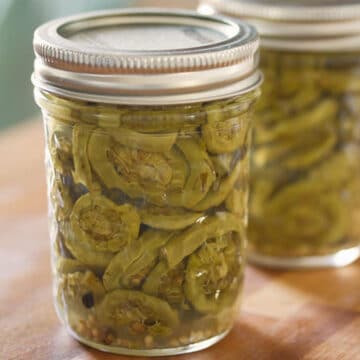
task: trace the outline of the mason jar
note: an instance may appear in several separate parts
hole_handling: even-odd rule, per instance
[[[72,336],[91,347],[119,354],[156,356],[192,352],[212,345],[224,337],[231,329],[238,306],[243,283],[245,234],[249,177],[249,155],[253,106],[259,95],[260,74],[257,68],[258,37],[254,28],[244,24],[236,24],[221,17],[201,16],[192,11],[129,10],[91,13],[53,21],[37,29],[34,36],[35,68],[32,80],[35,86],[35,98],[42,111],[46,138],[46,162],[55,304],[58,315]]]
[[[256,26],[262,38],[260,64],[265,77],[262,96],[256,110],[251,183],[249,233],[249,260],[256,264],[283,268],[326,267],[345,266],[360,257],[360,33],[360,5],[358,1],[346,0],[341,2],[329,0],[303,1],[255,0],[204,0],[200,10],[205,13],[221,12],[237,19],[245,19]]]

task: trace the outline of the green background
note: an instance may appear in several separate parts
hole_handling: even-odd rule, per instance
[[[30,78],[33,66],[33,61],[34,57],[32,47],[32,38],[34,29],[45,21],[55,18],[71,14],[99,9],[116,8],[130,5],[135,1],[127,0],[0,0],[0,130],[24,120],[36,114],[38,111],[34,103],[32,94],[33,90]]]

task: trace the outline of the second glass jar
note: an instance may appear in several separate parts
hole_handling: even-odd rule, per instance
[[[290,52],[263,49],[261,64],[266,80],[263,89],[263,96],[256,111],[256,128],[254,139],[253,166],[250,227],[249,232],[251,252],[274,257],[292,257],[325,256],[325,265],[336,264],[336,253],[345,250],[349,251],[349,260],[357,257],[360,240],[360,233],[358,228],[360,209],[360,120],[360,61],[357,53],[349,54]],[[321,265],[321,258],[317,258],[317,264]],[[346,262],[346,253],[342,260]]]
[[[351,0],[339,2],[318,0],[310,2],[302,1],[294,2],[274,0],[202,0],[201,13],[223,13],[249,22],[256,26],[262,39],[260,51],[260,67],[264,74],[262,94],[255,113],[254,142],[252,158],[249,223],[249,260],[260,265],[278,268],[333,267],[348,265],[360,257],[360,63],[360,37],[353,29],[360,24],[360,5]]]

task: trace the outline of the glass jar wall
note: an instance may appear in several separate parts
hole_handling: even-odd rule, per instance
[[[202,0],[199,10],[203,13],[220,13],[249,22],[256,26],[262,39],[260,51],[260,67],[264,74],[263,94],[256,110],[252,158],[249,229],[249,260],[255,264],[277,268],[334,267],[348,265],[360,257],[360,146],[359,142],[360,126],[360,63],[359,59],[360,47],[360,4],[350,0],[339,2],[326,0],[304,1],[256,0]]]
[[[192,344],[201,348],[222,338],[231,328],[239,302],[243,282],[245,231],[247,211],[250,128],[252,108],[258,94],[257,89],[249,94],[225,100],[177,106],[149,107],[120,106],[71,100],[36,90],[36,98],[43,111],[46,133],[46,163],[48,184],[55,300],[58,314],[74,336],[91,345],[117,352],[116,348],[139,350],[182,348]]]

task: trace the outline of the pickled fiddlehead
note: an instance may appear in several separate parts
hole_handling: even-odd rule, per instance
[[[74,170],[73,177],[75,183],[80,183],[87,187],[91,191],[95,191],[100,192],[101,188],[95,179],[93,174],[91,170],[90,162],[88,156],[88,144],[91,134],[95,127],[84,125],[75,125],[73,131],[73,148]]]
[[[86,245],[95,251],[102,251],[117,252],[121,250],[137,238],[140,224],[140,218],[135,208],[128,204],[120,205],[116,205],[106,198],[100,195],[85,194],[74,205],[70,219],[72,228],[79,242]]]
[[[180,208],[164,207],[160,207],[148,205],[148,206],[141,207],[140,211],[142,223],[152,227],[167,230],[177,230],[182,229],[194,223],[202,217],[205,214],[201,212],[193,212]]]
[[[48,136],[48,142],[49,144],[48,149],[53,166],[56,172],[63,174],[68,173],[73,169],[72,134],[72,129],[70,124],[65,123],[61,121],[56,121],[54,118],[49,125]]]
[[[196,309],[202,313],[216,313],[226,308],[232,303],[237,296],[242,281],[239,260],[243,240],[239,233],[228,233],[222,236],[216,237],[212,240],[205,242],[196,252],[191,255],[187,264],[185,286],[185,292],[189,300]]]
[[[151,268],[155,266],[161,247],[164,246],[172,235],[172,233],[163,231],[153,230],[148,230],[137,239],[133,244],[123,251],[118,253],[112,260],[105,272],[103,278],[104,283],[107,290],[112,290],[118,288],[135,288],[139,286],[144,279]]]
[[[59,280],[58,291],[58,299],[62,307],[66,310],[71,322],[78,317],[83,318],[91,312],[100,302],[104,296],[105,292],[101,281],[91,271],[86,271],[84,272],[75,272],[63,275]]]
[[[158,298],[150,296],[138,291],[124,290],[114,290],[106,295],[104,299],[97,309],[98,316],[109,326],[122,332],[134,330],[136,334],[136,327],[134,328],[134,322],[140,325],[138,333],[144,336],[144,334],[151,334],[155,335],[159,334],[170,335],[174,326],[178,324],[178,314],[166,302]]]

